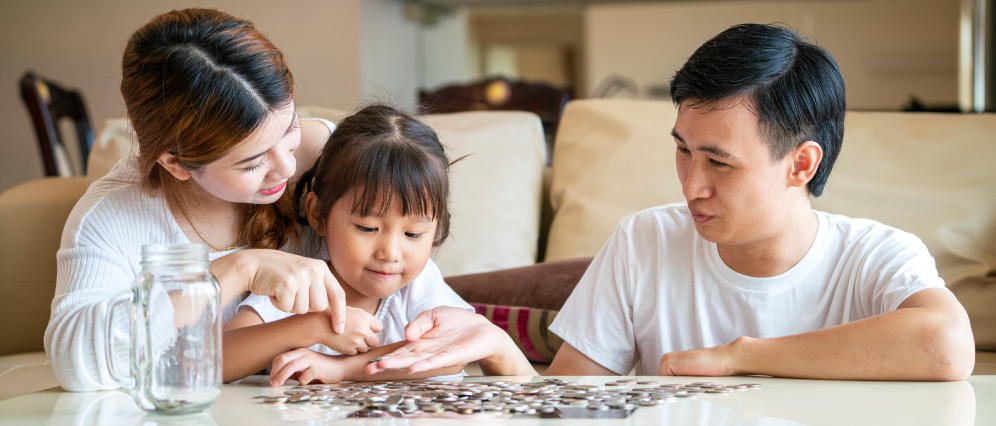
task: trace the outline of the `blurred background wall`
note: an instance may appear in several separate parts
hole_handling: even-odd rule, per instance
[[[669,77],[702,42],[731,25],[744,22],[783,23],[812,38],[836,57],[847,83],[849,108],[864,110],[900,110],[916,99],[923,105],[942,108],[958,104],[957,62],[960,0],[645,1],[634,3],[591,4],[549,1],[538,7],[490,0],[486,6],[435,5],[399,0],[213,0],[209,5],[254,21],[285,53],[297,85],[297,102],[353,110],[363,102],[382,101],[414,109],[421,91],[432,91],[452,84],[465,84],[496,76],[572,89],[575,98],[602,96],[666,99]],[[44,175],[30,118],[21,101],[17,81],[27,69],[83,93],[94,127],[98,132],[104,119],[125,116],[119,88],[121,55],[129,35],[154,16],[171,9],[206,5],[192,1],[97,0],[67,1],[0,2],[0,186],[0,191]]]

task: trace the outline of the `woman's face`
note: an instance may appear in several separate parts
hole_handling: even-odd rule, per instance
[[[294,175],[296,168],[296,161],[294,153],[300,144],[301,138],[300,126],[293,103],[272,113],[257,131],[244,140],[219,159],[206,165],[191,175],[191,180],[198,186],[213,197],[224,201],[236,203],[267,204],[276,202],[286,189],[288,179]]]

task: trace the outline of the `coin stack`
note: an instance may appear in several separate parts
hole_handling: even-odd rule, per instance
[[[502,381],[476,382],[443,382],[435,381],[348,383],[333,385],[314,385],[291,387],[285,395],[254,397],[267,404],[309,404],[316,407],[337,410],[359,407],[362,411],[372,414],[387,412],[399,412],[403,414],[452,412],[462,414],[487,413],[501,413],[522,415],[555,413],[557,406],[587,407],[592,410],[632,410],[642,406],[657,406],[683,398],[695,398],[699,394],[721,394],[760,388],[760,384],[744,384],[732,386],[716,385],[710,382],[700,382],[689,385],[673,384],[660,385],[655,381],[622,380],[606,383],[605,387],[586,385],[550,378],[542,381],[525,383]]]

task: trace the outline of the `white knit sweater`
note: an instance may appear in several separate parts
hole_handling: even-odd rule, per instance
[[[105,360],[104,320],[107,313],[108,301],[118,294],[130,289],[141,270],[141,247],[147,244],[189,244],[189,241],[174,219],[164,198],[149,196],[139,190],[139,163],[134,157],[120,160],[105,177],[93,183],[71,212],[64,229],[60,249],[57,254],[58,273],[51,318],[45,334],[45,350],[62,387],[70,391],[87,391],[113,389],[120,386],[111,378]],[[116,362],[120,369],[127,371],[129,347],[120,343],[115,348]],[[115,330],[127,330],[128,317],[122,308],[116,316]],[[224,321],[234,316],[236,307],[244,297],[240,297],[224,308]],[[211,260],[238,250],[210,253]]]

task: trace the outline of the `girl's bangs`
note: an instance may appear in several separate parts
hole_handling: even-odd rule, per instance
[[[413,144],[402,142],[372,144],[357,154],[357,161],[352,164],[358,165],[353,174],[351,187],[355,188],[352,212],[364,216],[384,216],[395,208],[395,202],[399,202],[402,216],[424,217],[433,220],[438,220],[444,213],[447,197],[445,165],[440,165],[423,150]]]

